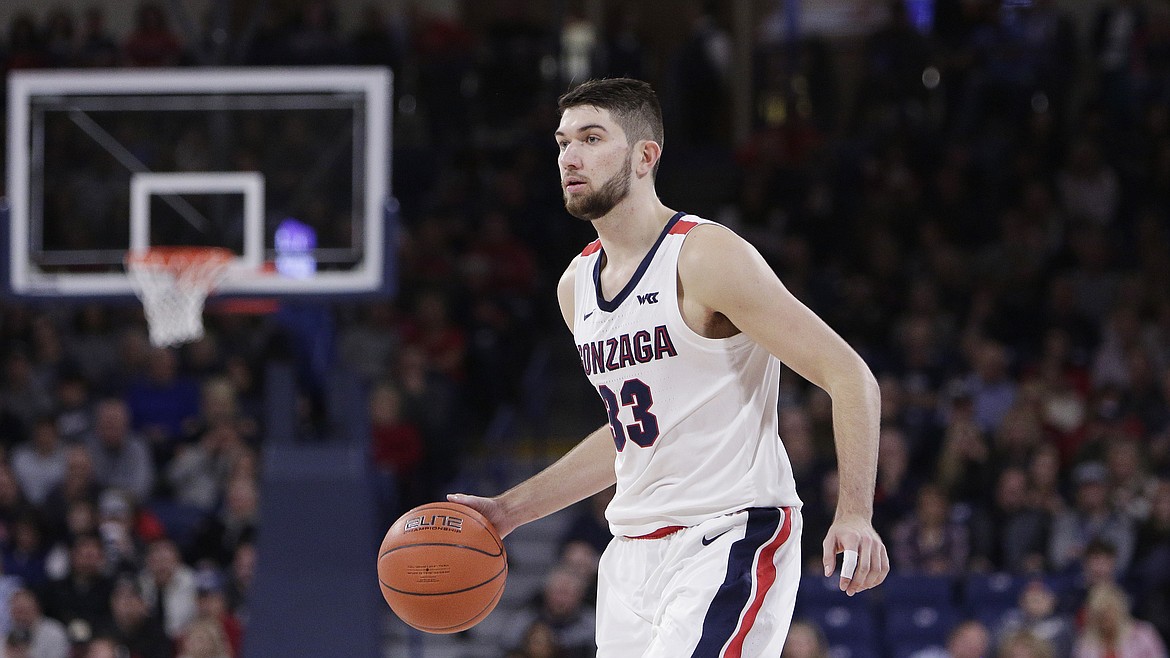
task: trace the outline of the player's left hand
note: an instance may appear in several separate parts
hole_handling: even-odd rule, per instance
[[[831,576],[836,568],[836,554],[844,553],[839,588],[850,596],[876,586],[885,580],[890,568],[886,547],[868,519],[847,516],[835,519],[829,530],[823,543],[823,563],[826,577]]]

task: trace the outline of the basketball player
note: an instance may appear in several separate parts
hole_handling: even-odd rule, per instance
[[[617,483],[606,517],[615,537],[602,556],[598,578],[598,656],[605,658],[655,657],[780,656],[791,618],[800,574],[800,505],[789,461],[777,433],[778,382],[782,363],[831,394],[841,486],[836,518],[822,544],[825,576],[835,571],[837,553],[845,553],[839,587],[850,595],[882,583],[889,569],[886,549],[871,523],[879,424],[879,393],[874,377],[857,353],[783,286],[753,247],[723,226],[665,207],[654,191],[663,142],[661,109],[649,84],[625,78],[588,81],[560,98],[559,165],[566,209],[575,217],[592,222],[600,237],[571,262],[557,285],[563,318],[574,334],[583,369],[604,403],[610,421],[545,470],[493,499],[454,493],[448,499],[476,508],[493,522],[502,535]]]

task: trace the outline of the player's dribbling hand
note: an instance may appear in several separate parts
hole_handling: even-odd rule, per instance
[[[482,497],[459,493],[447,494],[447,501],[465,505],[477,511],[489,520],[495,528],[501,538],[505,537],[517,526],[508,517],[499,501],[493,498]]]
[[[823,543],[823,565],[826,578],[835,571],[837,554],[844,553],[839,588],[850,596],[880,584],[889,572],[889,558],[883,542],[868,520],[860,518],[844,517],[835,520],[829,530]]]

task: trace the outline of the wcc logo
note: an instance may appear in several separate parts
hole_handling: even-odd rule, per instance
[[[637,295],[638,300],[640,305],[649,304],[654,304],[658,303],[658,292],[649,292],[651,293],[641,294]]]
[[[437,514],[432,514],[428,515],[422,515],[407,519],[404,525],[404,532],[409,532],[431,528],[446,531],[461,532],[463,521],[462,517]]]

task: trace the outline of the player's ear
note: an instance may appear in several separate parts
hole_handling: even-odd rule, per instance
[[[640,178],[652,173],[661,156],[662,148],[658,143],[652,140],[641,140],[636,145],[634,150],[636,155],[635,168],[635,174]]]

